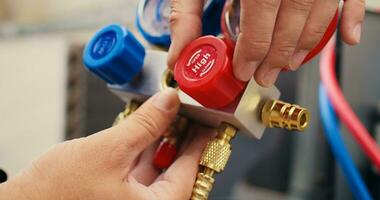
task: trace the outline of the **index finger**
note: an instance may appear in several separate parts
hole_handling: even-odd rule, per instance
[[[202,21],[201,20],[204,0],[171,0],[170,28],[171,30],[171,39],[172,43],[169,49],[168,60],[168,65],[169,69],[173,69],[176,61],[183,48],[189,43],[199,37],[201,34]]]
[[[256,70],[267,54],[270,48],[277,15],[281,1],[279,0],[241,0],[241,11],[240,32],[237,39],[236,50],[235,48],[233,64],[235,76],[240,80],[244,81],[248,81]]]

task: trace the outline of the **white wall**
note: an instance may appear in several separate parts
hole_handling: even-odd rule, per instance
[[[0,0],[4,2],[5,7],[7,7],[10,17],[15,21],[24,24],[41,23],[65,19],[88,14],[88,13],[92,13],[101,12],[105,10],[113,10],[120,9],[120,7],[128,8],[128,5],[135,5],[138,0]],[[115,13],[109,12],[108,14],[111,15]]]
[[[68,46],[66,40],[60,37],[42,36],[34,37],[0,40],[0,168],[6,171],[10,177],[23,168],[34,158],[46,150],[51,146],[63,140],[65,131],[66,90],[66,86]]]

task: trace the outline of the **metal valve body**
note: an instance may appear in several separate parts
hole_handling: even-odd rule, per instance
[[[261,138],[266,127],[284,128],[290,130],[303,130],[307,127],[309,119],[309,112],[302,107],[277,100],[281,94],[276,87],[264,88],[258,85],[253,78],[247,84],[234,79],[231,68],[231,49],[218,38],[206,36],[195,41],[188,46],[185,56],[181,55],[178,63],[184,68],[180,69],[176,65],[176,78],[167,68],[166,64],[167,52],[152,50],[145,50],[132,34],[120,25],[111,25],[99,31],[86,47],[84,53],[84,60],[87,68],[107,82],[110,90],[128,104],[127,109],[117,117],[115,124],[126,117],[138,107],[140,103],[144,101],[165,87],[177,87],[179,96],[181,102],[180,115],[188,120],[210,127],[218,128],[218,136],[209,142],[202,155],[200,162],[201,170],[198,174],[193,190],[191,199],[198,200],[206,200],[215,181],[213,177],[216,173],[220,173],[225,167],[231,153],[231,140],[235,135],[237,131],[255,138]],[[169,135],[164,139],[156,152],[153,162],[158,169],[166,169],[176,157],[175,138]],[[174,78],[180,79],[178,88]],[[211,95],[212,101],[202,95]],[[173,129],[167,131],[174,133]],[[218,101],[223,98],[223,103]],[[186,93],[179,89],[185,89]],[[210,44],[215,46],[210,48]]]
[[[206,108],[182,91],[179,91],[179,95],[181,102],[181,107],[180,114],[198,123],[211,127],[218,127],[222,122],[226,122],[235,126],[240,132],[255,138],[261,138],[265,127],[261,122],[261,110],[266,101],[270,100],[279,99],[280,93],[276,87],[266,88],[261,87],[252,79],[248,84],[243,94],[236,101],[228,107],[219,110],[215,109]],[[163,75],[167,69],[166,62],[167,53],[162,51],[146,50],[146,55],[141,73],[129,83],[122,85],[116,85],[108,84],[109,89],[120,98],[126,102],[132,99],[142,102],[144,101],[157,92],[163,87],[161,83]]]

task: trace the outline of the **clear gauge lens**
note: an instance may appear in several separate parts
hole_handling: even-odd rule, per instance
[[[170,0],[146,0],[142,12],[142,16],[143,20],[141,20],[146,30],[147,31],[151,33],[164,34],[170,34],[169,19],[170,14],[171,10]],[[206,0],[204,4],[204,10],[206,10],[213,0]]]
[[[170,34],[169,25],[170,5],[170,1],[168,0],[161,0],[155,1],[150,0],[152,1],[145,1],[144,9],[142,14],[143,20],[140,21],[145,24],[144,26],[147,32],[153,33],[157,33],[158,35],[165,34]]]

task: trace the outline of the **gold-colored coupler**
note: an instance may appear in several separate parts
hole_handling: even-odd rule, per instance
[[[201,157],[200,164],[203,168],[198,174],[193,190],[191,200],[207,200],[209,194],[212,189],[215,180],[213,177],[215,173],[219,173],[223,171],[228,161],[231,154],[231,146],[230,142],[232,138],[236,135],[237,129],[232,126],[228,124],[223,123],[219,128],[217,137],[210,141],[203,152]]]
[[[282,101],[276,100],[269,100],[264,104],[261,115],[262,121],[264,125],[270,128],[282,128],[290,130],[299,131],[303,131],[308,127],[310,118],[310,114],[307,109],[294,104],[290,104]]]

